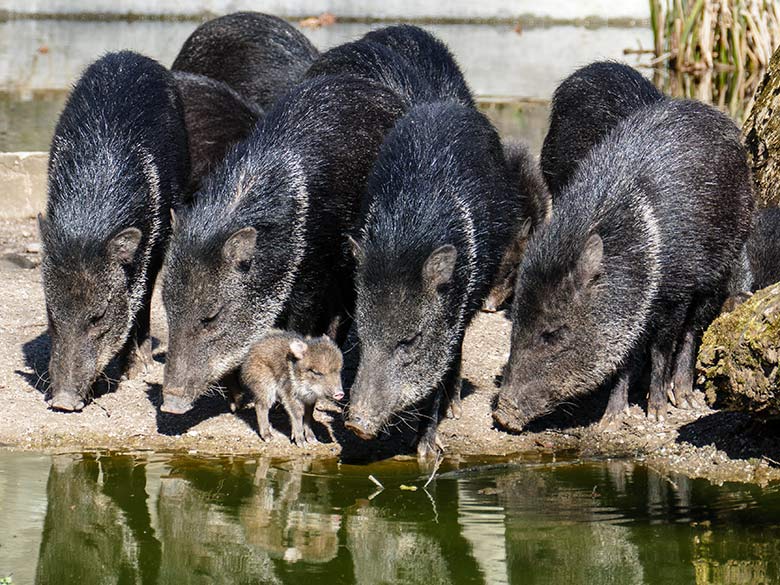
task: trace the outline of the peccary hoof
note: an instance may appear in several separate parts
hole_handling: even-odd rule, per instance
[[[59,392],[53,396],[51,400],[47,401],[50,407],[54,410],[66,411],[69,412],[80,411],[84,408],[85,404],[84,400],[76,394],[68,392]]]

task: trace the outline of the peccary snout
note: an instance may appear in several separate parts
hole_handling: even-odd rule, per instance
[[[377,433],[377,428],[371,424],[368,418],[360,415],[351,415],[349,419],[345,423],[345,427],[364,440],[369,440],[375,438]]]
[[[74,412],[75,411],[81,411],[86,404],[77,391],[73,390],[60,390],[53,395],[51,399],[47,401],[50,407],[55,410]]]
[[[183,414],[192,409],[192,400],[186,396],[186,392],[184,388],[166,388],[163,392],[163,402],[160,408],[162,412],[173,414]]]

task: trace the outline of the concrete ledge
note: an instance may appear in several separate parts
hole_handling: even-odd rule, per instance
[[[0,153],[0,218],[7,219],[33,217],[45,207],[48,153],[42,152],[16,152],[14,153]]]
[[[341,18],[393,20],[402,19],[417,19],[438,21],[455,19],[502,20],[518,19],[522,16],[571,21],[586,18],[613,20],[638,19],[645,20],[649,19],[649,3],[645,0],[550,0],[543,2],[536,0],[450,0],[446,2],[422,2],[414,0],[298,0],[292,3],[288,0],[83,0],[76,2],[69,0],[0,0],[0,12],[11,15],[33,17],[38,14],[54,17],[85,13],[109,17],[113,15],[141,18],[148,16],[177,18],[183,16],[216,15],[242,10],[252,10],[296,18],[330,12]]]

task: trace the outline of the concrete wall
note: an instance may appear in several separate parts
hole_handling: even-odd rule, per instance
[[[649,6],[647,0],[391,0],[297,0],[293,2],[286,0],[0,0],[0,10],[20,14],[63,14],[86,13],[153,15],[190,15],[202,13],[222,14],[239,10],[253,10],[288,16],[298,16],[318,14],[327,11],[344,18],[412,19],[510,19],[525,15],[556,19],[577,19],[596,16],[605,19],[649,19]]]
[[[428,25],[425,27],[447,43],[460,63],[473,90],[479,96],[512,96],[549,98],[555,86],[578,66],[599,59],[617,59],[636,64],[636,57],[624,57],[623,48],[652,45],[652,37],[649,27],[632,28],[563,26],[531,28],[517,34],[510,25],[456,25]],[[127,21],[95,22],[43,20],[11,20],[0,24],[0,90],[20,93],[69,88],[87,65],[104,52],[128,48],[140,51],[170,66],[182,43],[197,25],[193,22]],[[314,30],[303,29],[315,45],[324,50],[338,44],[362,36],[372,25],[347,23]]]
[[[0,219],[27,217],[32,217],[44,208],[45,201],[48,153],[0,153]]]

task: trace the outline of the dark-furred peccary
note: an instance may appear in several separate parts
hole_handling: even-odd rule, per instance
[[[43,246],[43,281],[52,348],[49,368],[52,407],[61,410],[80,410],[88,400],[93,382],[113,357],[121,352],[130,358],[130,376],[152,361],[149,328],[151,294],[168,240],[171,203],[179,197],[189,178],[188,149],[181,102],[171,73],[153,60],[131,52],[107,54],[89,67],[75,86],[57,123],[51,146],[48,173],[48,197],[46,217],[38,216]]]
[[[753,292],[762,289],[780,281],[780,209],[776,208],[758,209],[754,215],[753,227],[747,242],[747,253],[750,267],[751,279],[751,288]]]
[[[248,137],[255,125],[264,116],[261,108],[238,93],[225,83],[200,75],[174,70],[173,75],[182,100],[188,137],[191,168],[191,183],[189,187],[190,192],[196,191],[204,177],[221,162],[230,147]]]
[[[331,74],[352,74],[381,83],[396,92],[409,106],[441,100],[455,100],[466,106],[474,106],[473,98],[464,78],[454,58],[444,43],[423,29],[412,25],[397,25],[371,31],[358,40],[337,46],[322,54],[306,73],[307,77]]]
[[[511,352],[493,418],[501,425],[516,430],[561,404],[606,384],[612,391],[603,422],[610,422],[628,408],[628,388],[648,362],[650,367],[648,415],[660,419],[666,412],[667,393],[672,392],[678,406],[691,401],[695,351],[699,335],[717,313],[727,294],[727,282],[748,234],[753,206],[750,175],[737,126],[726,116],[701,102],[663,99],[628,116],[586,156],[556,201],[549,225],[530,241],[520,267],[512,312]]]
[[[351,76],[323,76],[304,82],[287,94],[266,115],[247,140],[232,149],[217,170],[207,177],[191,206],[176,216],[162,293],[169,323],[169,343],[164,381],[162,410],[179,414],[190,409],[194,400],[222,377],[240,365],[253,343],[272,327],[277,326],[315,336],[327,331],[338,337],[333,325],[341,320],[343,332],[354,296],[352,277],[354,268],[346,236],[356,225],[366,179],[384,137],[404,110],[400,99],[385,87]]]
[[[299,82],[309,67],[319,55],[318,51],[300,31],[285,21],[275,16],[254,12],[237,12],[208,21],[197,28],[184,43],[171,69],[202,75],[225,83],[266,111],[283,95]]]
[[[460,408],[461,348],[465,329],[485,297],[521,211],[498,135],[486,118],[473,108],[452,101],[414,106],[397,124],[385,140],[369,180],[362,228],[352,247],[358,262],[356,274],[356,323],[361,349],[360,363],[351,391],[347,427],[364,439],[374,437],[397,416],[421,415],[417,452],[423,459],[436,453],[438,420],[447,404],[456,416]]]
[[[620,63],[607,61],[593,63],[579,69],[563,81],[555,90],[552,101],[549,129],[544,141],[541,153],[541,166],[543,175],[555,199],[572,177],[578,165],[595,145],[602,141],[617,124],[640,108],[666,98],[652,83],[632,67]]]

